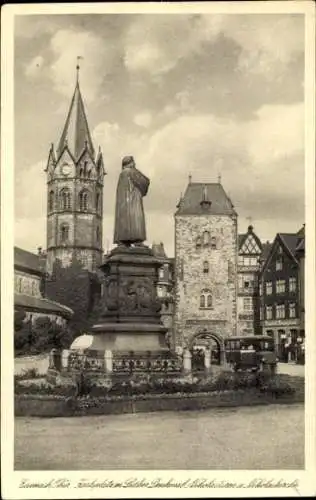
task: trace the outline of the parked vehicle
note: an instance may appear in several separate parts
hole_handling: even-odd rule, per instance
[[[278,359],[276,355],[274,340],[270,336],[255,335],[251,336],[236,336],[230,337],[225,340],[225,347],[226,361],[234,371],[244,370],[247,371],[270,371],[271,373],[275,373]]]

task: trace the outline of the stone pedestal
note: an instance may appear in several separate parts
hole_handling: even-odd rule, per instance
[[[114,249],[107,258],[101,269],[104,273],[104,292],[101,299],[99,316],[97,321],[90,332],[94,337],[89,349],[98,351],[127,352],[133,351],[139,353],[149,351],[153,353],[169,352],[165,339],[167,330],[162,324],[160,317],[160,302],[157,297],[156,286],[158,275],[159,261],[153,256],[152,252],[148,247],[142,246],[127,247],[122,245]]]

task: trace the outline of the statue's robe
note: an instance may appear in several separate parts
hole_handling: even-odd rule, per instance
[[[117,188],[116,199],[115,224],[114,233],[114,243],[139,243],[146,240],[146,229],[142,198],[147,194],[150,181],[147,177],[134,167],[125,167],[120,174]]]

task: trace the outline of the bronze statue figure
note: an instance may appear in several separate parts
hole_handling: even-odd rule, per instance
[[[117,187],[116,198],[115,223],[114,234],[114,243],[119,244],[123,244],[129,246],[132,244],[142,244],[146,239],[146,232],[145,219],[142,199],[147,193],[150,182],[148,178],[144,175],[136,168],[133,156],[128,156],[123,158],[122,165],[122,170],[120,174]]]

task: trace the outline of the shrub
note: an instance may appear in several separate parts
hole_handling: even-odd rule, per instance
[[[37,368],[31,368],[27,369],[23,369],[22,372],[23,373],[18,374],[15,376],[16,380],[27,380],[37,378],[42,378],[42,377],[41,373],[40,375]]]

